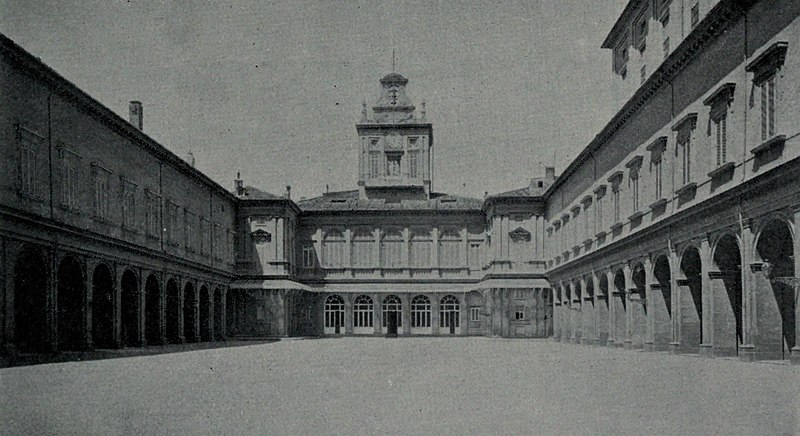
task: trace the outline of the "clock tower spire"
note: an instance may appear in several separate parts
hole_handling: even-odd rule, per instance
[[[379,98],[372,108],[372,118],[363,110],[361,123],[356,124],[359,140],[359,190],[361,198],[410,199],[429,199],[432,185],[433,145],[432,124],[415,116],[415,107],[406,93],[407,79],[394,71],[380,79],[381,91]],[[395,66],[395,59],[393,50],[393,71]]]

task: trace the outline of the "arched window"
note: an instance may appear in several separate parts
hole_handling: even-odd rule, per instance
[[[411,267],[420,268],[427,268],[431,267],[432,237],[429,230],[423,230],[419,229],[412,232],[410,240],[410,259]]]
[[[451,267],[462,266],[461,252],[462,250],[462,240],[457,230],[452,229],[442,231],[439,237],[439,265],[443,267]]]
[[[398,230],[387,230],[383,236],[380,247],[381,267],[386,268],[395,268],[404,266],[403,257],[403,247],[404,239],[402,233]]]
[[[322,251],[323,267],[328,268],[345,268],[345,239],[341,231],[334,229],[332,229],[327,231],[324,237],[322,247]]]
[[[387,327],[387,323],[388,313],[392,312],[396,312],[397,326],[402,328],[402,303],[399,297],[393,295],[389,295],[384,299],[383,304],[382,311],[383,327]]]
[[[339,295],[331,295],[326,298],[324,309],[325,321],[325,327],[329,328],[342,327],[344,326],[344,300]]]
[[[431,306],[430,299],[423,295],[417,295],[412,299],[411,306],[411,327],[431,327]]]
[[[375,243],[373,232],[368,229],[358,229],[353,232],[352,243],[351,259],[353,268],[361,268],[374,267],[373,255]]]
[[[460,317],[460,304],[458,298],[452,295],[447,295],[440,301],[440,327],[444,328],[455,327],[459,327]]]
[[[354,327],[373,327],[373,301],[368,295],[359,295],[355,300],[353,305]]]

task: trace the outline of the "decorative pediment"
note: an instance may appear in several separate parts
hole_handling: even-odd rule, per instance
[[[531,233],[528,231],[520,227],[518,227],[510,232],[509,231],[509,235],[512,241],[517,242],[529,242],[531,239]]]
[[[647,146],[646,149],[651,152],[651,161],[656,162],[660,160],[664,151],[665,151],[668,137],[664,136],[660,136]]]
[[[780,41],[773,44],[765,50],[755,59],[746,66],[746,71],[754,74],[753,80],[757,85],[773,74],[779,68],[783,65],[788,47],[788,42]]]
[[[271,242],[272,237],[270,233],[262,229],[257,229],[251,233],[251,238],[256,244],[269,243]]]

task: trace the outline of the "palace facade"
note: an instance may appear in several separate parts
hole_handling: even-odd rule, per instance
[[[358,120],[353,189],[297,200],[246,185],[238,176],[231,193],[142,133],[142,105],[132,101],[129,122],[120,118],[11,41],[1,37],[0,134],[5,178],[0,181],[0,253],[2,343],[13,351],[80,349],[252,337],[346,335],[480,335],[514,337],[552,337],[559,341],[743,358],[800,360],[798,298],[800,187],[799,87],[800,5],[789,0],[631,0],[601,46],[610,50],[618,112],[557,178],[553,167],[521,189],[474,199],[437,192],[434,188],[434,135],[423,102],[418,110],[405,90],[409,80],[395,72],[382,77],[377,102]]]

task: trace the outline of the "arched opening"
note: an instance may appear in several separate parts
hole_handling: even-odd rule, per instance
[[[15,266],[14,324],[14,340],[18,350],[23,352],[38,351],[44,351],[48,349],[47,297],[48,281],[48,268],[45,254],[40,249],[28,249],[21,253]]]
[[[95,267],[92,278],[92,340],[95,348],[110,348],[115,345],[113,328],[114,310],[114,282],[111,271],[107,265],[101,263]]]
[[[761,232],[756,245],[756,252],[766,268],[761,276],[768,280],[757,279],[755,292],[757,333],[754,343],[760,358],[788,358],[791,348],[795,346],[795,310],[796,302],[795,291],[792,285],[797,274],[794,268],[793,237],[789,226],[782,221],[774,220],[767,224]]]
[[[584,280],[586,288],[582,306],[583,323],[582,334],[584,342],[593,343],[597,336],[595,321],[596,323],[596,311],[594,299],[594,295],[595,291],[592,276],[585,276]]]
[[[628,308],[630,312],[631,322],[631,341],[634,348],[643,348],[646,336],[647,324],[646,304],[647,302],[646,273],[643,263],[638,263],[633,266],[631,277],[633,288],[630,294],[630,304]]]
[[[58,350],[75,350],[83,348],[84,342],[84,288],[84,280],[82,268],[79,261],[74,256],[66,256],[59,264],[57,280]]]
[[[370,334],[374,333],[374,304],[372,298],[367,295],[360,295],[355,298],[353,305],[353,318],[354,334]]]
[[[702,293],[701,262],[698,250],[694,247],[688,247],[683,253],[680,264],[680,270],[685,278],[678,280],[677,296],[679,307],[679,346],[684,351],[698,352],[703,339],[702,312]]]
[[[382,301],[382,325],[387,334],[396,334],[402,327],[402,303],[400,298],[395,295],[389,295]]]
[[[225,334],[225,326],[223,321],[224,315],[224,305],[223,292],[221,288],[216,288],[214,292],[214,332],[216,340],[224,340],[226,335]]]
[[[163,344],[161,336],[161,314],[162,296],[159,282],[156,276],[152,274],[148,276],[145,285],[145,339],[148,344]]]
[[[598,280],[597,300],[596,311],[598,331],[597,336],[600,344],[607,344],[614,339],[609,333],[609,286],[607,274],[601,273]]]
[[[199,296],[199,317],[200,339],[203,343],[211,340],[210,298],[208,288],[204,285],[200,287]]]
[[[738,348],[742,341],[742,278],[740,249],[737,239],[731,235],[725,235],[718,241],[714,250],[713,259],[716,270],[711,275],[711,298],[713,298],[712,307],[713,350],[715,355],[738,355]]]
[[[572,285],[566,285],[564,289],[564,295],[562,307],[564,316],[563,315],[564,326],[565,328],[563,333],[562,340],[570,341],[574,339],[575,329],[574,314],[572,302]]]
[[[167,281],[166,292],[166,308],[165,312],[166,330],[166,336],[169,343],[181,343],[181,337],[180,324],[181,314],[180,291],[179,286],[175,279],[170,279]]]
[[[225,294],[226,325],[226,336],[235,336],[239,334],[239,330],[238,321],[239,317],[238,304],[237,304],[240,299],[239,294],[236,290],[228,290]]]
[[[187,282],[184,288],[183,311],[183,317],[184,337],[186,342],[197,342],[198,338],[196,332],[196,325],[197,302],[194,288],[191,282]]]
[[[139,329],[139,301],[138,280],[135,273],[131,270],[127,270],[123,273],[121,285],[121,303],[122,325],[122,344],[125,346],[140,346]]]
[[[424,295],[417,295],[412,298],[411,305],[411,333],[431,333],[431,303],[429,298]]]
[[[574,285],[574,292],[572,304],[572,311],[573,339],[576,343],[580,342],[583,334],[582,299],[582,286],[579,280]]]
[[[460,319],[460,302],[457,297],[450,295],[445,295],[440,302],[439,332],[442,334],[461,334]]]
[[[616,270],[614,277],[614,289],[611,308],[614,321],[614,329],[613,334],[615,346],[623,346],[626,335],[626,328],[627,306],[625,292],[626,282],[624,274],[622,270]]]
[[[648,297],[648,309],[653,311],[652,317],[654,321],[653,339],[655,348],[660,350],[667,349],[672,340],[671,285],[671,274],[669,260],[665,254],[657,258],[654,263],[654,277],[655,281],[654,286]]]
[[[324,329],[324,334],[342,334],[344,325],[345,306],[343,298],[341,296],[333,294],[328,296],[324,304],[324,316],[325,320]]]

